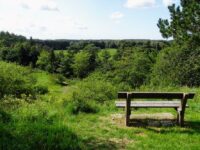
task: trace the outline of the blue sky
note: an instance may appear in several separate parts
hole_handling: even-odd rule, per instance
[[[29,37],[44,39],[162,39],[156,24],[159,18],[169,18],[169,14],[167,6],[173,3],[178,4],[179,0],[0,0],[0,31],[7,31]]]

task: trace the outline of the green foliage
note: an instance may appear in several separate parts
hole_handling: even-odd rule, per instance
[[[42,69],[43,70],[50,71],[51,69],[50,59],[50,55],[48,51],[43,50],[40,54],[40,56],[39,56],[36,64],[38,68]]]
[[[170,47],[160,52],[158,56],[157,61],[154,67],[152,77],[152,83],[155,85],[160,85],[167,86],[165,85],[185,86],[199,86],[200,84],[200,61],[199,63],[200,55],[200,49],[196,49],[192,50],[185,47],[173,46],[175,47]]]
[[[71,130],[66,127],[52,126],[47,125],[47,126],[40,124],[34,125],[28,124],[29,127],[25,130],[23,129],[26,128],[26,124],[20,126],[22,128],[12,129],[12,133],[8,130],[1,126],[1,123],[0,126],[0,137],[1,143],[0,145],[2,149],[14,149],[16,150],[27,149],[31,150],[38,149],[61,150],[69,149],[72,150],[76,150],[80,149],[80,144],[79,144],[77,135],[72,132]]]
[[[124,49],[123,56],[119,60],[114,63],[114,70],[111,70],[108,74],[109,78],[113,78],[114,81],[118,83],[124,82],[125,83],[133,87],[134,88],[138,87],[147,82],[148,82],[151,71],[151,66],[152,68],[153,63],[148,54],[146,53],[141,49]]]
[[[86,51],[82,51],[78,53],[74,56],[74,64],[72,66],[74,73],[76,76],[82,78],[88,75],[89,71],[89,67],[90,63],[89,64],[90,54]]]
[[[36,92],[38,94],[45,94],[49,92],[48,89],[49,88],[43,85],[37,85],[35,86],[34,87],[34,92]]]
[[[94,44],[89,44],[85,46],[84,49],[85,50],[89,53],[89,69],[88,67],[89,72],[90,72],[94,71],[98,64],[97,63],[97,55],[99,50],[98,46],[97,48]]]
[[[177,43],[182,44],[189,41],[189,46],[193,46],[199,45],[200,37],[200,1],[198,0],[181,0],[181,6],[176,7],[174,3],[172,6],[169,6],[170,17],[171,17],[170,21],[168,20],[159,19],[158,24],[158,26],[163,37],[166,38],[173,37],[174,41],[175,39]]]
[[[98,59],[99,67],[102,72],[106,72],[113,69],[113,62],[114,64],[113,59],[111,55],[111,52],[107,50],[101,50],[99,54]]]
[[[184,87],[180,88],[168,87],[163,88],[159,87],[147,87],[143,86],[139,91],[171,91],[194,92],[196,93],[195,100],[188,101],[189,107],[185,113],[186,127],[182,128],[176,126],[164,127],[132,127],[126,128],[124,125],[123,110],[115,109],[114,101],[117,97],[117,92],[123,89],[124,85],[118,86],[119,83],[115,83],[110,81],[106,81],[106,77],[105,73],[97,72],[96,71],[83,80],[78,80],[72,85],[66,86],[68,87],[59,86],[53,82],[51,74],[43,71],[34,71],[33,74],[38,80],[37,84],[48,86],[50,92],[43,96],[37,97],[37,100],[30,102],[24,101],[24,99],[18,99],[14,97],[5,97],[0,103],[0,149],[11,149],[9,150],[28,149],[32,150],[39,149],[67,149],[71,150],[76,149],[139,149],[167,149],[185,149],[186,146],[189,149],[199,149],[199,136],[200,130],[199,125],[200,119],[199,102],[199,96],[200,92],[199,88],[190,88]],[[133,110],[134,114],[141,113],[149,114],[157,112],[169,112],[176,116],[175,109],[161,109],[143,109]],[[168,145],[162,140],[168,141]],[[176,143],[178,138],[179,144]],[[130,91],[130,89],[124,89],[126,90]]]
[[[30,70],[26,69],[16,65],[2,62],[0,62],[0,71],[1,69],[0,76],[0,98],[1,98],[5,95],[13,95],[20,96],[21,94],[25,94],[27,95],[32,94],[33,90],[33,86],[35,83],[36,82],[33,77],[30,76]]]
[[[94,113],[98,112],[98,106],[93,102],[95,101],[89,101],[86,99],[86,95],[81,95],[84,93],[82,92],[78,91],[80,92],[73,92],[72,94],[71,101],[68,105],[67,108],[69,112],[69,113],[73,114],[77,114],[81,112],[88,113]]]
[[[17,65],[3,62],[0,62],[0,71],[1,69],[0,76],[0,98],[2,98],[6,95],[15,95],[13,96],[21,97],[22,94],[24,94],[28,96],[31,95],[33,96],[42,89],[40,88],[42,87],[36,86],[36,79],[30,74],[31,72],[31,70],[27,68],[21,67]],[[43,86],[43,90],[42,94],[44,92],[44,88]]]
[[[165,49],[161,51],[157,59],[157,61],[154,67],[152,77],[152,83],[155,85],[160,85],[167,86],[165,85],[186,86],[199,86],[200,78],[200,67],[199,58],[200,51],[199,47],[200,35],[200,1],[196,0],[181,0],[180,6],[176,7],[174,3],[169,9],[171,20],[167,20],[159,19],[158,26],[163,37],[166,38],[173,37],[174,41],[174,45]]]
[[[55,74],[54,76],[54,80],[56,84],[63,85],[67,85],[66,78],[61,74]]]
[[[24,36],[14,35],[16,34],[11,34],[7,32],[0,32],[0,47],[1,45],[5,47],[10,47],[14,45],[15,45],[15,44],[20,42],[21,43],[26,41],[26,38]]]
[[[73,71],[72,67],[74,54],[70,51],[69,52],[67,51],[65,52],[61,51],[57,53],[56,54],[57,65],[56,72],[60,73],[66,77],[69,77],[73,75]]]
[[[35,67],[38,55],[39,55],[40,47],[36,45],[31,45],[31,43],[29,42],[24,42],[22,43],[17,43],[14,45],[10,47],[1,47],[0,45],[0,59],[9,62],[15,62],[21,65],[27,66],[30,65],[33,67]]]
[[[0,110],[0,124],[3,123],[7,123],[11,121],[11,115],[2,110]]]
[[[19,58],[19,54],[17,50],[8,48],[2,48],[0,51],[0,59],[5,61],[12,62],[18,62]]]
[[[98,112],[99,108],[99,106],[112,99],[116,98],[117,89],[109,82],[92,78],[88,78],[80,83],[76,84],[74,90],[71,95],[67,98],[68,106],[68,107],[72,113],[76,114],[80,112],[91,113]]]

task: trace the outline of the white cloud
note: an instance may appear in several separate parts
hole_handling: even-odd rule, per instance
[[[2,4],[8,7],[12,6],[16,8],[20,6],[21,8],[26,9],[41,10],[54,11],[58,11],[59,9],[58,4],[57,6],[57,1],[55,0],[5,0],[7,1],[3,0],[0,0],[0,4]]]
[[[81,30],[88,30],[88,27],[80,23],[78,23],[74,21],[74,27],[75,25],[76,29]]]
[[[30,9],[29,5],[26,4],[26,3],[22,3],[20,4],[22,8],[26,9]]]
[[[110,18],[114,20],[118,20],[124,17],[124,14],[120,12],[115,12],[111,14]]]
[[[42,10],[49,11],[59,11],[59,9],[56,3],[54,2],[48,2],[47,4],[43,4],[40,9]]]
[[[43,32],[47,31],[47,27],[45,26],[39,26],[39,30],[42,32]]]
[[[163,2],[164,6],[168,6],[173,4],[174,2],[175,4],[175,0],[163,0]]]
[[[130,8],[140,8],[143,7],[141,8],[147,7],[151,7],[155,5],[156,1],[154,0],[127,0],[127,1],[124,5],[125,7]]]

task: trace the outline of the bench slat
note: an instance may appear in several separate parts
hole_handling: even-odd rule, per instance
[[[131,103],[131,107],[134,108],[176,108],[180,107],[181,104],[180,101],[132,101]],[[116,106],[116,107],[121,108],[125,108],[126,104],[126,101],[117,101],[115,102]],[[188,106],[189,105],[185,106],[188,107]]]
[[[119,92],[118,94],[118,98],[127,98],[127,94],[131,94],[131,98],[151,98],[166,99],[182,99],[184,94],[184,93],[178,92]],[[185,93],[186,94],[188,99],[192,99],[193,98],[195,94],[193,93]]]

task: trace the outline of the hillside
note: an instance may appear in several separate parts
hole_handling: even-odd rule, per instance
[[[69,86],[62,86],[55,83],[56,76],[42,71],[35,71],[31,74],[37,78],[37,84],[38,84],[48,87],[49,93],[37,97],[37,100],[33,101],[25,101],[21,99],[6,98],[0,102],[1,114],[1,118],[0,127],[1,125],[0,147],[4,149],[88,149],[168,149],[183,149],[187,148],[194,149],[198,149],[199,145],[199,138],[200,128],[199,124],[200,120],[200,113],[199,109],[200,105],[200,100],[199,98],[200,88],[189,88],[185,87],[181,88],[170,88],[158,89],[161,91],[191,91],[196,93],[195,99],[188,102],[190,107],[186,110],[186,126],[183,128],[178,127],[168,123],[160,127],[150,126],[144,128],[132,127],[133,128],[125,127],[123,117],[119,114],[124,114],[124,110],[119,110],[114,107],[114,100],[116,100],[115,88],[109,91],[103,91],[105,86],[111,86],[108,82],[96,79],[95,82],[91,76],[81,81],[68,80]],[[72,107],[77,104],[72,102],[71,95],[78,96],[82,96],[82,99],[89,98],[87,92],[90,92],[94,101],[90,100],[88,104],[91,104],[99,109],[97,113],[83,113],[73,114]],[[172,109],[142,109],[133,112],[141,114],[151,113],[155,115],[155,113],[170,112],[175,115],[175,111]],[[101,97],[101,94],[106,92],[109,96],[113,92],[113,97],[109,98],[105,96]],[[150,89],[141,89],[141,91],[149,91]],[[103,104],[98,102],[99,100],[104,101]],[[162,141],[168,141],[169,145]],[[93,83],[98,83],[98,87],[97,85]],[[177,145],[177,138],[179,143]],[[87,91],[86,87],[90,90]],[[92,94],[94,92],[97,94]]]

